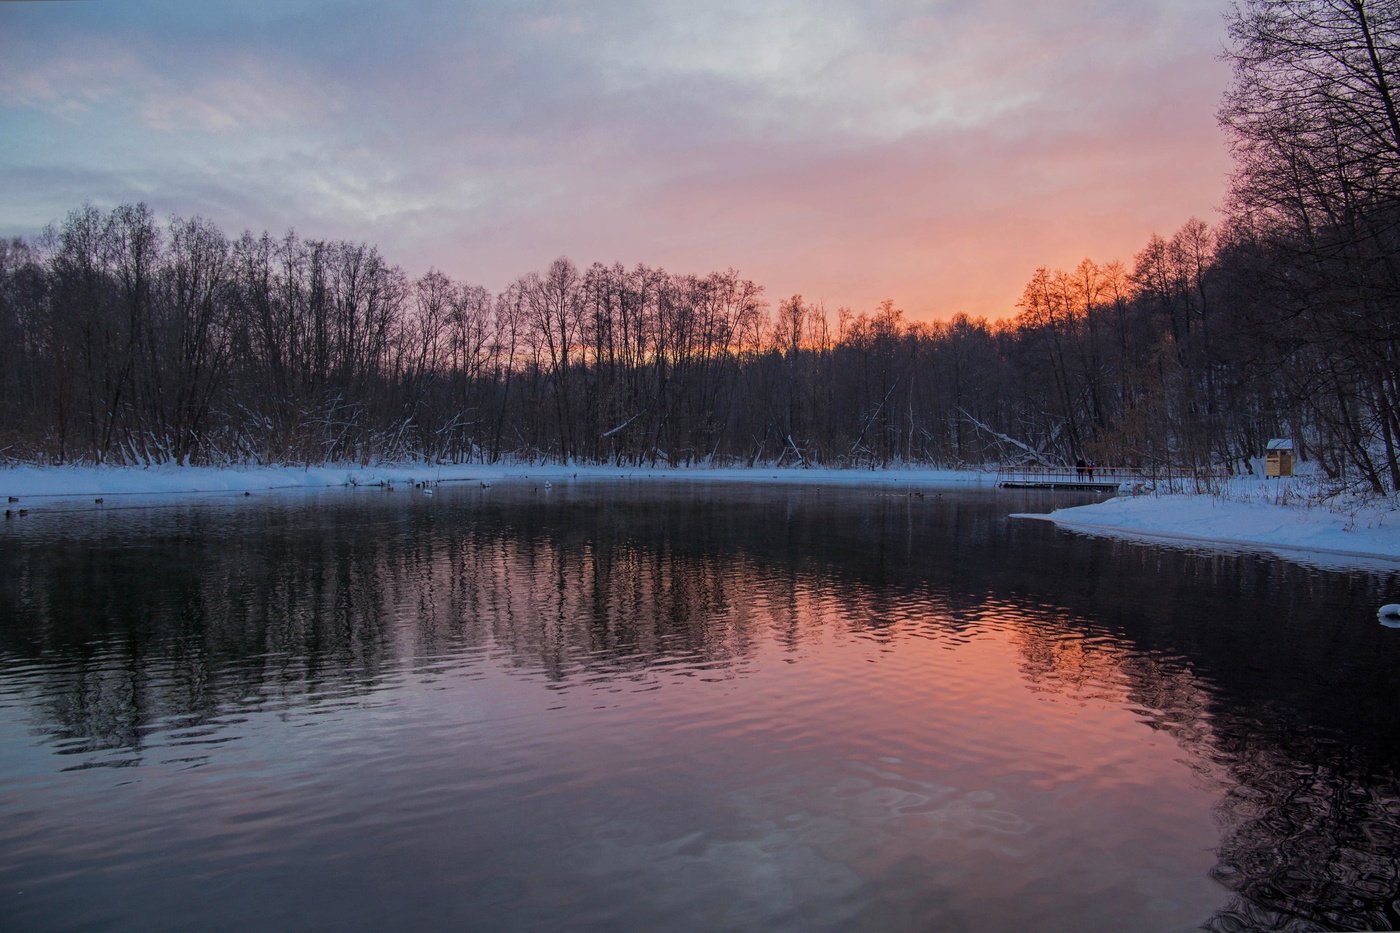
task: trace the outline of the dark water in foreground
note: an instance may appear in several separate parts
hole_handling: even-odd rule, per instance
[[[1091,539],[1005,516],[1067,500],[983,490],[913,498],[892,490],[603,484],[439,488],[436,495],[358,491],[27,517],[0,529],[0,928],[8,930],[996,930],[1331,929],[1400,927],[1400,633],[1377,624],[1375,607],[1400,595],[1400,574],[1323,572],[1281,559]]]

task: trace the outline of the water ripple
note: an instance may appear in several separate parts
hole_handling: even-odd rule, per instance
[[[750,491],[718,505],[704,494],[649,499],[630,490],[529,497],[494,487],[490,499],[444,488],[429,506],[351,495],[350,504],[109,515],[98,530],[49,527],[0,551],[0,783],[0,890],[27,892],[14,920],[28,929],[206,926],[294,928],[308,915],[336,928],[819,929],[1041,928],[1050,916],[1072,929],[1263,929],[1396,924],[1400,735],[1388,719],[1399,698],[1397,643],[1341,621],[1394,581],[1072,537],[1004,519],[1004,499],[953,496],[915,512],[905,496]]]

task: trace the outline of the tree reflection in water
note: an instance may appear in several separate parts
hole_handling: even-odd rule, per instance
[[[1090,540],[1007,519],[1007,500],[973,495],[926,501],[883,491],[696,489],[662,493],[636,487],[576,487],[552,492],[498,486],[487,493],[445,490],[427,503],[362,492],[334,500],[272,502],[246,510],[195,506],[111,513],[88,526],[41,519],[0,548],[0,663],[15,692],[33,698],[37,724],[70,767],[125,767],[142,762],[144,736],[158,729],[184,743],[196,766],[251,712],[356,703],[399,678],[491,660],[559,686],[613,681],[664,688],[669,677],[741,677],[757,645],[772,643],[794,649],[833,630],[898,643],[911,637],[957,643],[990,626],[1009,627],[1030,688],[1080,701],[1126,697],[1142,721],[1179,742],[1201,781],[1219,790],[1222,837],[1214,876],[1233,896],[1207,924],[1211,930],[1400,928],[1400,724],[1400,651],[1393,633],[1350,620],[1397,589],[1398,575],[1322,572],[1275,559]]]

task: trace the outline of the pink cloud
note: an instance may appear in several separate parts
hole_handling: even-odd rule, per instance
[[[0,164],[0,180],[25,179],[27,211],[63,216],[76,189],[98,204],[144,196],[163,212],[203,213],[230,230],[295,227],[310,236],[368,240],[414,275],[431,265],[494,289],[564,253],[581,263],[622,261],[699,272],[736,266],[777,298],[797,292],[828,305],[867,310],[889,297],[916,318],[1009,313],[1035,266],[1071,266],[1085,256],[1129,261],[1153,231],[1168,233],[1194,214],[1211,220],[1230,164],[1213,115],[1229,74],[1215,58],[1222,29],[1215,0],[900,2],[872,5],[846,0],[689,4],[540,0],[525,15],[512,6],[413,6],[392,17],[344,15],[316,6],[219,5],[183,22],[119,17],[105,5],[51,5],[0,16],[46,26],[12,31],[9,76],[28,76],[0,99],[0,133],[14,141]],[[46,62],[74,61],[76,49],[96,67],[64,70]]]

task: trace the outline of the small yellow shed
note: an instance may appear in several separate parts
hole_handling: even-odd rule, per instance
[[[1265,460],[1266,478],[1294,476],[1294,445],[1290,439],[1271,439],[1267,444]]]

